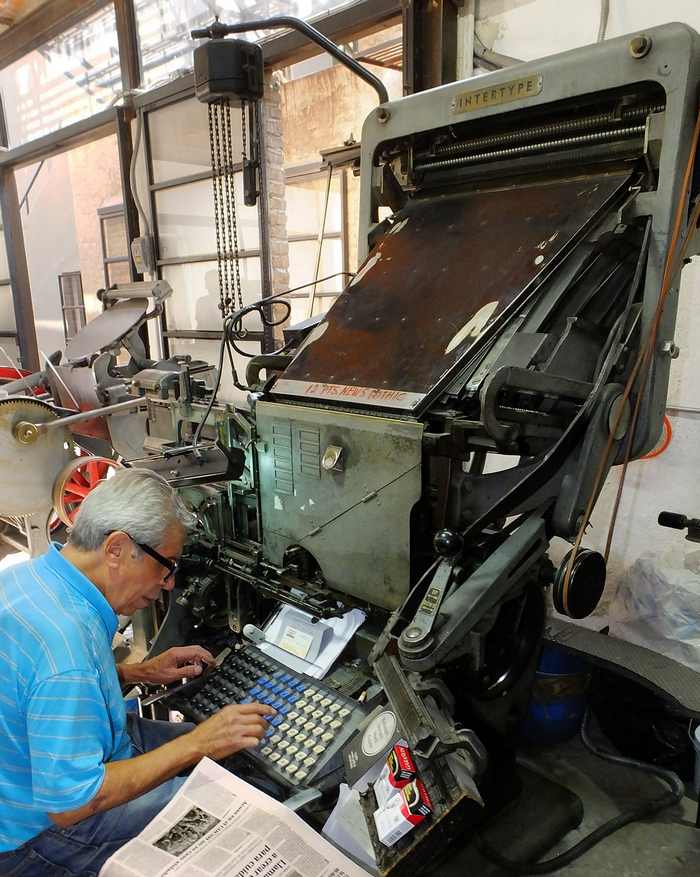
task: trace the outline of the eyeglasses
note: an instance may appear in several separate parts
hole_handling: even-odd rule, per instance
[[[155,560],[168,570],[167,574],[162,581],[166,583],[176,575],[180,564],[165,557],[149,545],[137,541],[125,531],[109,531],[106,535],[110,535],[115,532],[122,532],[139,548],[146,554]]]

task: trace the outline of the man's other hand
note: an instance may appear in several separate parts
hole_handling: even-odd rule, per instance
[[[272,718],[277,713],[271,706],[254,702],[242,705],[230,705],[223,708],[194,729],[189,735],[196,739],[196,746],[202,757],[207,756],[213,759],[220,759],[245,749],[256,747],[268,728],[268,723],[263,717]]]
[[[190,646],[173,647],[154,657],[136,664],[119,664],[119,673],[123,682],[133,683],[140,682],[152,684],[167,684],[187,678],[193,678],[200,675],[207,665],[214,663],[215,659],[211,653],[202,647],[194,645]]]

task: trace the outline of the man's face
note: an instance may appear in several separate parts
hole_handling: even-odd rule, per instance
[[[105,596],[117,614],[128,615],[151,604],[159,595],[162,589],[171,590],[175,583],[175,578],[164,565],[154,558],[141,551],[125,532],[116,531],[108,537],[104,544],[108,573],[108,579]],[[184,529],[177,524],[169,529],[160,545],[151,547],[166,559],[174,563],[178,560],[182,552],[185,535]]]

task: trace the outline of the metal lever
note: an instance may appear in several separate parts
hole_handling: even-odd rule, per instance
[[[80,422],[98,417],[132,409],[145,408],[146,404],[144,398],[125,401],[93,410],[81,412],[62,418],[38,423],[26,421],[19,421],[13,428],[13,434],[16,440],[22,444],[31,444],[37,440],[41,434],[50,430],[65,427]]]
[[[663,511],[658,515],[658,524],[661,526],[681,530],[688,530],[686,537],[688,541],[700,543],[700,519],[693,519],[678,513]]]

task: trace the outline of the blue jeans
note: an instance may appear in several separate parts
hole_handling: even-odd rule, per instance
[[[51,827],[13,851],[0,854],[0,875],[7,877],[95,877],[104,863],[114,852],[139,833],[172,798],[185,781],[185,777],[175,777],[136,799],[84,820],[65,829]],[[149,751],[193,729],[194,725],[187,723],[174,723],[145,720],[131,713],[127,715],[129,732],[136,755]]]

